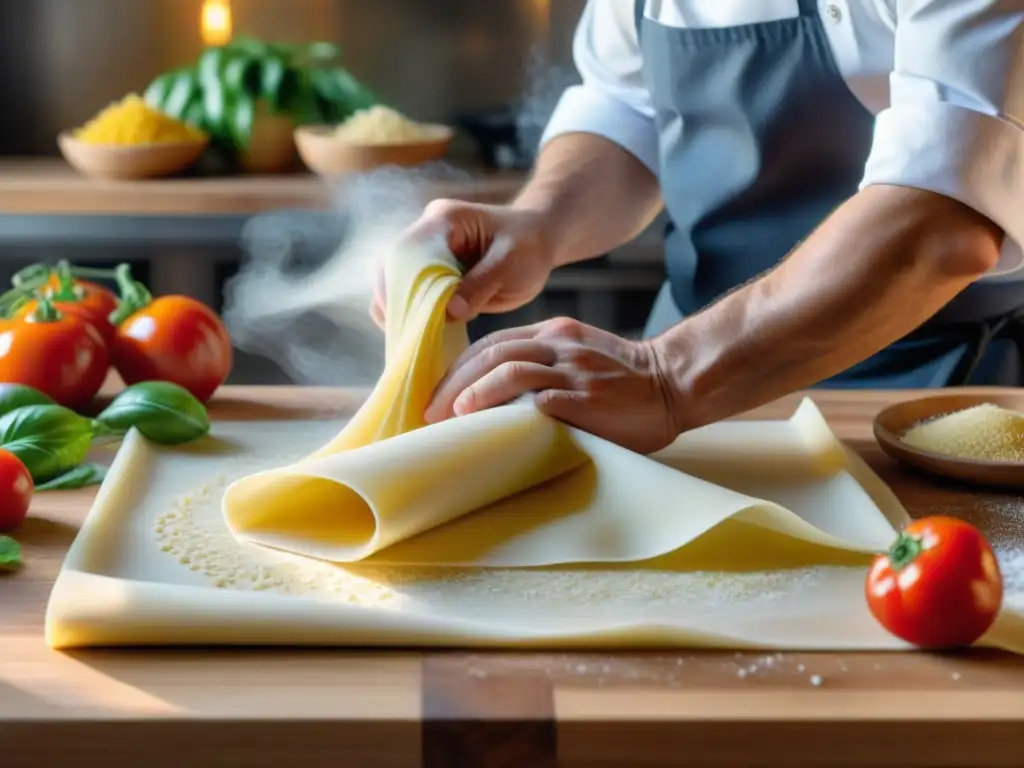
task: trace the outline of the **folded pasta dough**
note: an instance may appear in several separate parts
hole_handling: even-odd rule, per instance
[[[720,460],[706,467],[692,461],[708,480],[670,466],[686,457],[668,450],[664,462],[640,455],[541,415],[528,400],[427,426],[422,416],[439,380],[468,343],[465,324],[446,322],[446,306],[461,276],[452,256],[413,250],[394,254],[387,263],[386,369],[365,403],[334,440],[296,464],[244,477],[227,488],[222,507],[230,530],[241,540],[339,563],[364,561],[410,564],[521,567],[587,562],[630,562],[654,558],[676,550],[731,517],[819,545],[867,553],[887,546],[895,530],[868,495],[845,492],[846,508],[818,515],[821,498],[801,494],[799,482],[783,495],[792,506],[805,508],[804,517],[781,505],[728,488],[714,473],[727,465]],[[844,452],[809,400],[790,424],[788,443],[757,447],[757,437],[746,434],[750,465],[790,452],[796,471],[816,481],[843,472]]]
[[[385,267],[387,296],[385,371],[368,399],[335,439],[295,465],[246,477],[228,487],[223,503],[227,524],[236,536],[276,548],[298,551],[309,556],[345,562],[360,560],[393,544],[543,482],[585,462],[587,456],[575,448],[565,428],[531,408],[499,409],[477,418],[468,418],[432,426],[429,434],[412,441],[394,439],[425,427],[423,414],[436,387],[455,358],[469,346],[465,323],[447,322],[445,308],[460,279],[459,265],[451,255],[412,247],[392,255]],[[345,453],[343,464],[328,459]],[[423,464],[424,454],[437,459]]]

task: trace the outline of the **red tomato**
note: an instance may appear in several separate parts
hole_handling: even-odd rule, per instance
[[[72,301],[60,298],[59,291],[60,287],[55,275],[44,290],[44,295],[53,299],[56,307],[63,312],[75,314],[92,323],[107,342],[112,341],[115,329],[109,318],[116,309],[118,304],[117,295],[99,284],[83,280],[75,280],[74,289],[76,300]]]
[[[24,384],[45,393],[58,403],[77,411],[88,405],[105,380],[109,367],[109,352],[98,331],[89,323],[75,315],[61,313],[44,300],[33,314],[0,321],[0,382]]]
[[[61,294],[61,280],[55,273],[41,290],[42,295],[52,300],[55,307],[63,313],[75,315],[91,323],[99,332],[108,345],[112,342],[115,329],[109,318],[117,307],[117,298],[114,293],[98,284],[82,280],[75,280],[74,287],[75,299],[64,298]],[[16,316],[23,317],[34,311],[38,306],[37,300],[31,300],[18,310]]]
[[[29,509],[34,490],[34,483],[28,469],[18,457],[7,451],[0,449],[0,532],[10,532],[19,527],[26,516]]]
[[[915,521],[906,527],[888,552],[875,558],[866,579],[866,595],[870,611],[883,627],[899,638],[921,647],[948,648],[970,645],[984,634],[994,621],[1000,609],[1003,595],[1003,583],[997,560],[989,544],[975,527],[959,519],[939,516]]]
[[[188,297],[175,295],[159,297],[124,320],[116,330],[113,353],[114,363],[126,384],[157,380],[173,382],[187,389],[200,401],[206,402],[229,375],[233,361],[233,350],[229,334],[216,314],[204,304]]]

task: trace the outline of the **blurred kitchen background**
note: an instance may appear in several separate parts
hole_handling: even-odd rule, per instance
[[[523,179],[534,146],[562,88],[577,81],[571,59],[572,34],[586,0],[0,0],[0,279],[27,263],[65,258],[84,265],[128,261],[156,293],[187,292],[221,310],[223,286],[247,255],[243,232],[259,232],[287,219],[291,230],[306,233],[290,245],[315,260],[336,246],[337,229],[321,217],[342,218],[303,204],[319,180],[289,176],[189,181],[190,204],[169,203],[158,185],[174,185],[175,181],[138,182],[149,186],[128,196],[97,181],[95,190],[63,166],[55,143],[58,132],[80,125],[125,93],[142,92],[157,74],[195,60],[203,48],[203,3],[228,6],[232,31],[279,42],[333,41],[342,47],[341,63],[385,102],[414,119],[452,124],[459,130],[446,160],[491,185],[483,199],[506,199]],[[622,334],[638,334],[663,277],[658,230],[653,228],[634,242],[594,263],[560,270],[543,296],[519,313],[480,321],[471,328],[475,336],[499,327],[566,313]],[[241,354],[231,383],[273,383],[289,381],[289,374],[258,355]],[[221,204],[203,207],[204,183],[223,200],[229,183],[245,201],[228,210]]]

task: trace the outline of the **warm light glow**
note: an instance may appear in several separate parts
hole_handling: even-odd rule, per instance
[[[232,18],[230,0],[204,0],[201,18],[201,33],[204,44],[208,46],[224,45],[229,42],[232,36]]]

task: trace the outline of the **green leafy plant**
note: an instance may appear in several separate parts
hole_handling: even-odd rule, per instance
[[[334,44],[322,42],[299,45],[272,43],[250,37],[237,37],[226,45],[206,48],[195,64],[160,75],[148,87],[144,97],[150,105],[176,118],[189,122],[209,134],[214,144],[234,152],[246,150],[250,144],[258,103],[265,102],[271,113],[290,117],[296,125],[339,123],[357,111],[373,105],[378,101],[371,91],[337,63],[341,50]]]
[[[210,428],[208,413],[204,405],[187,390],[176,384],[164,381],[149,381],[132,385],[119,394],[95,420],[110,432],[123,434],[133,427],[149,440],[164,445],[174,445],[193,441],[207,434]]]
[[[17,541],[7,536],[0,536],[0,572],[17,570],[22,566],[21,556],[21,547]]]

